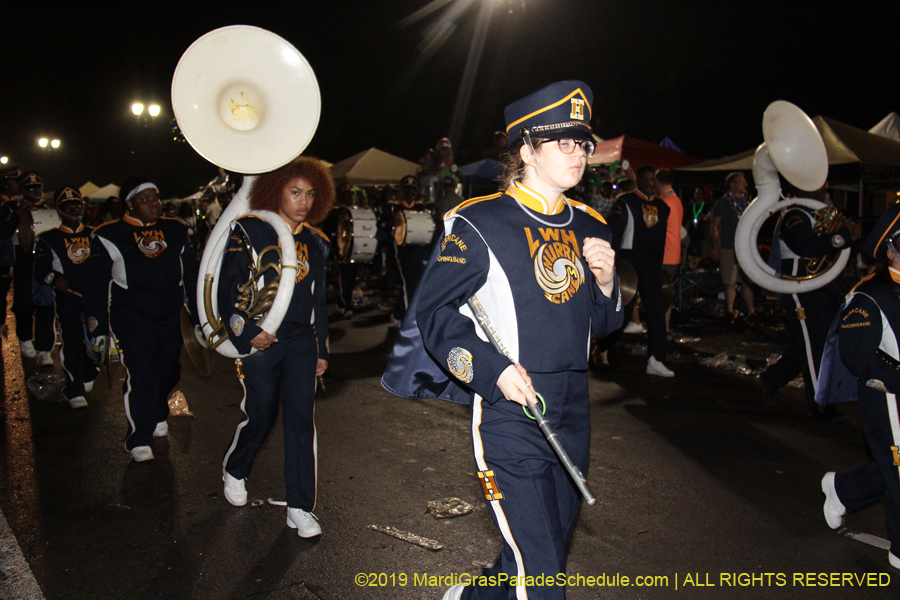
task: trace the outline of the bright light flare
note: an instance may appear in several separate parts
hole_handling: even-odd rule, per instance
[[[40,148],[46,148],[49,144],[49,140],[46,138],[40,138],[37,142]]]
[[[9,160],[7,156],[4,156],[0,157],[0,164],[7,164]]]
[[[141,103],[133,103],[131,107],[131,109],[134,115],[139,116],[143,113],[144,107],[145,106]]]
[[[161,110],[159,105],[153,104],[148,107],[148,111],[151,117],[155,117],[159,115]]]
[[[59,139],[54,139],[50,141],[50,146],[55,149],[59,148],[61,143]]]

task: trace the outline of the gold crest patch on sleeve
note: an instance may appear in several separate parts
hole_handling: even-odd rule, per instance
[[[471,353],[461,347],[456,347],[451,350],[448,357],[447,362],[450,372],[458,379],[466,383],[470,383],[473,379],[473,358]]]
[[[243,333],[244,329],[245,322],[243,318],[238,314],[234,314],[230,319],[229,323],[232,330],[235,335],[239,336]]]
[[[500,500],[503,498],[503,494],[499,490],[496,483],[493,470],[482,472],[477,472],[485,497],[489,501]]]

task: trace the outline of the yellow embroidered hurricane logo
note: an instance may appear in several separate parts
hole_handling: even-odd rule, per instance
[[[134,232],[134,238],[140,251],[149,258],[154,258],[158,256],[168,247],[161,230],[150,230],[142,232]]]
[[[655,206],[649,206],[646,204],[642,204],[643,219],[647,228],[651,228],[659,222],[658,212],[658,208]]]
[[[298,283],[305,278],[309,271],[308,249],[305,243],[295,242],[296,244],[298,265],[295,283]]]
[[[81,264],[89,257],[90,251],[90,241],[88,237],[79,237],[65,240],[65,244],[68,258],[73,264]]]
[[[548,300],[558,304],[567,302],[578,290],[584,281],[585,276],[581,262],[577,239],[574,232],[553,228],[538,228],[538,236],[534,236],[531,228],[526,227],[525,231],[531,255],[534,261],[534,272],[536,280]]]

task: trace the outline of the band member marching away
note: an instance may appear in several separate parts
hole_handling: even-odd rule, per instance
[[[566,81],[552,84],[506,107],[510,150],[507,166],[507,187],[503,193],[467,201],[449,213],[444,221],[444,235],[435,249],[410,311],[416,318],[406,317],[382,382],[388,390],[405,397],[437,397],[471,403],[471,431],[476,468],[490,513],[504,540],[499,560],[484,574],[516,577],[516,586],[474,587],[453,586],[443,598],[527,598],[526,576],[555,576],[566,571],[566,550],[580,507],[579,492],[540,430],[523,409],[526,396],[546,410],[544,414],[577,467],[587,473],[590,436],[587,371],[589,339],[617,330],[623,321],[609,228],[596,211],[563,195],[580,181],[594,145],[590,127],[592,92],[583,81]],[[466,303],[474,296],[491,320],[490,327],[514,363],[482,338]],[[564,598],[564,587],[541,589],[541,598]],[[536,400],[534,389],[543,393],[544,402]]]
[[[402,320],[420,281],[431,250],[431,244],[406,244],[399,246],[394,245],[402,281],[402,291],[393,313],[393,318],[398,322]],[[400,186],[402,195],[393,206],[394,211],[426,211],[425,199],[421,191],[418,179],[412,175],[408,175],[401,178]]]
[[[83,225],[84,202],[77,188],[69,186],[58,188],[54,196],[56,207],[62,221],[61,226],[39,234],[35,246],[35,279],[48,285],[52,285],[55,292],[55,306],[62,336],[60,355],[66,379],[66,385],[62,392],[72,408],[82,408],[88,406],[84,394],[91,391],[98,369],[87,353],[83,317],[84,307],[83,296],[90,283],[90,270],[94,261],[89,261],[93,228]]]
[[[270,224],[251,214],[236,220],[222,263],[218,291],[219,312],[233,345],[242,354],[256,353],[236,360],[238,376],[245,392],[241,406],[244,416],[226,453],[223,463],[226,499],[235,506],[243,506],[247,500],[245,480],[249,477],[254,459],[277,419],[280,402],[283,406],[287,524],[305,538],[320,535],[321,528],[315,515],[317,468],[314,404],[316,377],[324,373],[328,366],[325,264],[329,251],[328,237],[308,224],[323,221],[334,201],[334,184],[326,167],[317,159],[302,157],[275,171],[260,176],[254,181],[249,198],[250,210],[269,210],[281,216],[294,233],[298,264],[295,285],[287,312],[275,336],[263,330],[247,315],[248,304],[236,288],[251,278],[250,266],[265,249],[273,254],[262,263],[277,261],[278,236]],[[258,284],[260,290],[277,275],[271,268]],[[291,270],[285,270],[282,276],[290,276]]]
[[[900,392],[900,355],[897,343],[900,333],[900,256],[897,250],[900,239],[900,204],[894,204],[885,211],[866,240],[864,250],[878,261],[873,273],[861,281],[848,295],[837,321],[832,327],[826,347],[816,400],[825,405],[858,399],[867,439],[873,460],[856,467],[848,473],[826,473],[820,485],[826,497],[823,509],[827,524],[833,529],[841,528],[845,514],[883,499],[888,537],[891,544],[888,557],[891,566],[900,570],[900,420],[897,397]]]
[[[196,284],[199,267],[196,253],[190,242],[187,226],[179,220],[162,217],[158,187],[146,177],[132,175],[122,184],[120,192],[127,210],[122,219],[103,224],[95,229],[92,238],[92,281],[85,294],[85,307],[88,329],[93,345],[103,357],[107,346],[106,335],[114,336],[127,372],[123,388],[127,427],[125,446],[136,462],[154,459],[150,444],[153,437],[165,437],[168,433],[168,395],[180,379],[179,355],[183,344],[180,326],[180,313],[186,297],[192,320],[196,321]]]

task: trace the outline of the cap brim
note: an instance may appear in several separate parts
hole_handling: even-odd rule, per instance
[[[533,133],[532,136],[536,138],[550,139],[559,140],[557,139],[589,140],[593,139],[591,130],[585,127],[573,127],[569,128],[537,133]]]

